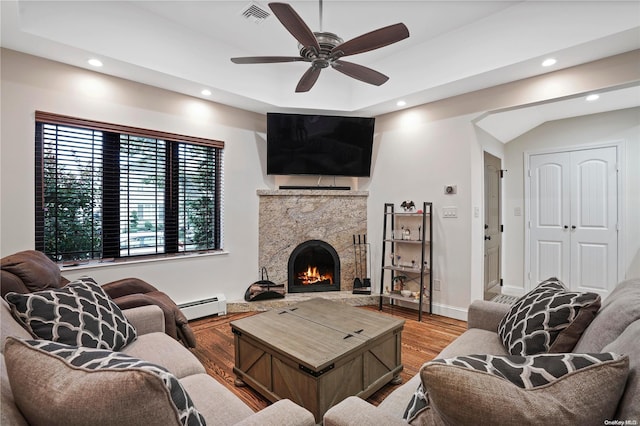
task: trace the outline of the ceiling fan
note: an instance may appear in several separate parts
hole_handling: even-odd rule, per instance
[[[362,53],[383,47],[397,42],[409,37],[409,32],[406,26],[400,23],[381,28],[359,36],[345,42],[335,34],[327,32],[312,32],[302,19],[289,4],[273,2],[269,6],[277,18],[299,43],[300,57],[274,56],[240,57],[230,59],[235,64],[256,64],[294,62],[302,61],[311,63],[310,67],[301,78],[296,88],[295,92],[308,92],[316,82],[320,74],[321,70],[330,66],[336,70],[348,76],[373,85],[380,86],[390,78],[385,75],[368,67],[341,60],[342,57]],[[320,0],[320,27],[322,27],[322,0]]]

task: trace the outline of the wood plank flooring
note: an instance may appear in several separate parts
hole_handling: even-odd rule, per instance
[[[202,363],[208,373],[235,394],[254,410],[258,411],[269,405],[270,402],[248,387],[235,387],[234,382],[235,377],[233,373],[234,359],[234,340],[229,323],[234,320],[254,315],[254,311],[217,317],[211,317],[195,320],[190,323],[195,333],[198,347],[191,350]],[[432,359],[447,345],[466,330],[466,322],[436,315],[423,314],[423,322],[417,322],[417,311],[396,307],[384,306],[382,314],[398,316],[406,320],[402,336],[402,360],[404,367],[401,377],[404,383],[418,372],[423,363]],[[366,400],[376,406],[398,386],[388,384]],[[363,306],[359,308],[379,312],[377,306]]]

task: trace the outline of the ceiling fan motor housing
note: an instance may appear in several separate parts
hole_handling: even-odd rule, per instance
[[[331,57],[331,51],[338,45],[343,43],[343,39],[333,33],[327,32],[313,32],[320,46],[320,52],[315,53],[315,48],[308,48],[299,43],[298,45],[300,56],[313,63],[313,66],[320,68],[327,68],[333,60],[337,59],[337,57]]]

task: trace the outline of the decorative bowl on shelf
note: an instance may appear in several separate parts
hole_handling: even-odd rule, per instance
[[[412,291],[408,290],[401,290],[401,295],[404,297],[411,297],[412,295]]]

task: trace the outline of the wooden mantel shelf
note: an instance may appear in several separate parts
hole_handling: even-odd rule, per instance
[[[370,191],[344,190],[332,190],[322,189],[318,190],[298,189],[274,190],[264,189],[260,189],[256,191],[258,196],[333,196],[337,197],[346,196],[352,197],[357,196],[368,197]]]

